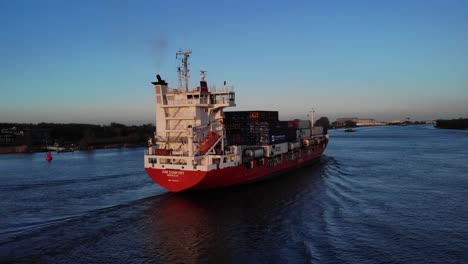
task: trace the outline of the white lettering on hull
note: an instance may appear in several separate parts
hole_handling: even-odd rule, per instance
[[[168,170],[164,170],[163,169],[162,174],[164,174],[168,177],[179,177],[180,175],[184,175],[184,171],[176,171]]]

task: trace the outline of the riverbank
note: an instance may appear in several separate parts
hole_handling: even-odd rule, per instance
[[[79,124],[60,124],[48,123],[30,124],[8,123],[0,123],[0,154],[15,153],[31,153],[48,151],[45,146],[53,146],[52,148],[63,149],[84,150],[99,149],[118,148],[139,147],[146,146],[148,139],[153,136],[155,129],[154,125],[150,124],[135,126],[127,126],[122,124],[114,123],[107,125]]]
[[[47,152],[48,150],[42,147],[22,145],[18,145],[20,146],[0,146],[0,154],[21,154],[34,153]],[[126,148],[134,148],[143,147],[146,145],[142,144],[138,144],[126,143],[124,144],[111,144],[99,146],[95,146],[79,147],[74,148],[74,151],[86,150],[103,149]]]
[[[29,153],[29,147],[26,145],[21,145],[19,146],[8,146],[0,147],[0,154],[4,154],[19,153]]]

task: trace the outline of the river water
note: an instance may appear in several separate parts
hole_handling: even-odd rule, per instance
[[[468,131],[440,130],[427,126],[360,128],[354,133],[346,133],[341,130],[331,131],[330,145],[319,163],[264,182],[212,191],[180,194],[168,193],[148,179],[143,169],[143,149],[114,149],[55,154],[52,162],[46,162],[44,153],[25,155],[0,155],[0,262],[77,263],[345,263],[468,263]]]

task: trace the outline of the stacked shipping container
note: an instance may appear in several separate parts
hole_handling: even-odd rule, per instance
[[[225,124],[227,140],[228,145],[266,145],[287,142],[287,122],[281,121],[278,120],[278,111],[237,111],[235,112],[225,112],[224,124]]]
[[[237,111],[235,112],[225,112],[224,122],[226,131],[227,143],[229,145],[266,145],[277,144],[309,137],[311,134],[311,130],[310,121],[306,120],[278,121],[278,111]]]

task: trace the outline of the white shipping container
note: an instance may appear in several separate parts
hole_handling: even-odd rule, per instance
[[[308,120],[299,120],[298,123],[298,127],[296,128],[301,129],[306,129],[311,127],[310,121]]]
[[[246,151],[246,155],[247,155],[253,158],[258,158],[263,157],[265,152],[264,149],[257,149],[253,150],[248,150]]]
[[[296,135],[297,139],[302,139],[310,137],[311,133],[311,129],[300,129],[296,130]]]
[[[300,147],[300,143],[298,142],[289,142],[288,145],[289,150],[293,150],[301,148]]]
[[[266,146],[264,146],[265,152],[266,152],[266,156],[269,157],[285,153],[289,152],[288,151],[288,142],[283,143]]]
[[[322,135],[323,133],[323,127],[319,127],[321,126],[317,127],[314,127],[313,130],[313,134],[314,136],[318,135]]]

